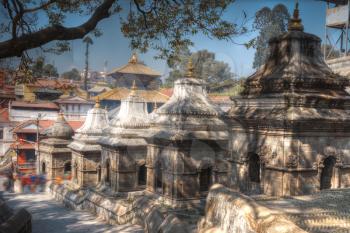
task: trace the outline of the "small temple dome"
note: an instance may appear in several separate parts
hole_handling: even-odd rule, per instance
[[[134,128],[142,128],[149,127],[149,119],[147,109],[147,105],[144,99],[137,95],[137,88],[134,80],[129,96],[125,99],[121,101],[120,109],[117,116],[112,119],[110,123],[111,127]]]
[[[139,97],[137,93],[137,89],[135,81],[134,81],[129,95],[126,99],[122,100],[119,112],[110,122],[108,127],[104,130],[104,136],[98,140],[99,144],[112,146],[127,145],[146,145],[145,141],[142,137],[147,133],[143,130],[147,130],[150,126],[149,115],[147,111],[147,105],[143,98]]]
[[[58,115],[57,119],[52,126],[47,129],[44,133],[47,137],[51,138],[68,139],[68,140],[71,139],[74,134],[74,132],[72,128],[67,122],[64,117],[63,113],[62,112]]]
[[[196,78],[192,70],[194,70],[191,59],[188,64],[188,71],[184,78],[181,78],[175,81],[174,90],[173,94],[167,102],[155,111],[152,114],[152,124],[156,127],[151,130],[149,137],[159,137],[163,138],[172,137],[175,135],[182,135],[181,137],[209,139],[210,138],[220,140],[227,137],[227,128],[225,123],[219,118],[223,113],[220,108],[212,104],[207,96],[206,87],[206,83],[203,79]]]
[[[97,97],[96,103],[94,107],[88,111],[86,119],[83,125],[77,130],[75,135],[74,140],[69,146],[71,148],[76,150],[85,151],[91,151],[100,150],[100,146],[96,144],[98,140],[103,134],[103,130],[108,126],[108,114],[106,110],[101,108],[99,100]]]

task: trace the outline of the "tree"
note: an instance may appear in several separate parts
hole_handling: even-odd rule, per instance
[[[187,69],[187,64],[190,58],[192,58],[194,69],[194,73],[195,77],[203,79],[209,83],[209,85],[214,84],[228,80],[232,79],[235,75],[231,73],[229,65],[227,63],[220,61],[216,61],[215,54],[206,50],[201,50],[192,54],[186,47],[181,54],[181,58],[179,62],[174,62],[170,64],[172,69],[165,81],[165,87],[171,87],[176,79],[184,77],[186,73]]]
[[[243,27],[223,19],[222,14],[234,0],[185,0],[181,1],[175,0],[164,1],[154,0],[130,0],[129,4],[121,0],[51,0],[33,1],[5,0],[0,3],[4,10],[4,19],[0,25],[0,34],[6,39],[0,42],[0,58],[16,56],[22,56],[25,51],[42,46],[52,41],[58,41],[57,52],[68,49],[66,41],[82,38],[90,32],[98,33],[96,26],[102,20],[109,17],[113,14],[119,14],[121,21],[121,31],[130,41],[131,48],[140,50],[144,52],[151,48],[159,50],[159,57],[166,58],[176,55],[176,48],[185,45],[191,45],[190,36],[200,33],[213,38],[230,40],[235,36],[247,30]],[[73,14],[77,14],[81,16],[90,16],[85,22],[78,26],[68,27],[64,25],[66,18]],[[48,24],[40,25],[47,20]],[[46,15],[47,19],[43,19]]]
[[[265,63],[269,52],[268,49],[268,42],[271,38],[279,35],[286,31],[288,26],[288,22],[290,18],[290,15],[286,6],[282,4],[278,4],[272,9],[265,7],[258,11],[255,15],[255,19],[253,23],[253,27],[255,30],[259,30],[259,36],[253,39],[251,44],[256,50],[253,64],[253,68],[258,68]]]
[[[86,36],[83,40],[83,41],[86,45],[85,58],[85,64],[84,81],[84,90],[88,91],[87,90],[87,81],[88,77],[89,63],[89,46],[93,44],[93,43],[92,39],[88,36]]]
[[[42,77],[46,76],[51,77],[58,77],[58,74],[57,69],[54,65],[50,64],[45,64],[45,60],[44,57],[38,57],[35,61],[30,67],[30,69],[34,77]]]
[[[75,68],[74,68],[70,71],[69,71],[62,73],[61,78],[67,79],[70,80],[81,80],[80,72]]]

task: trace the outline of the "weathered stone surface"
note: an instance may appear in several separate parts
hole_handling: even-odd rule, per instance
[[[165,203],[174,207],[183,207],[198,206],[207,193],[211,184],[215,182],[226,184],[228,175],[227,150],[228,133],[226,125],[222,119],[222,112],[210,102],[207,96],[204,80],[194,78],[191,74],[185,77],[175,81],[174,91],[169,101],[156,110],[155,116],[152,120],[152,126],[147,135],[148,151],[146,162],[147,172],[147,191],[154,193],[160,196]],[[193,73],[193,68],[190,64],[188,73]]]
[[[173,214],[169,214],[165,219],[159,228],[159,232],[162,233],[179,233],[177,232],[185,233],[189,233],[188,227],[186,223],[183,222]]]
[[[291,30],[286,33],[269,41],[270,55],[265,65],[247,79],[243,93],[239,96],[232,98],[233,105],[229,113],[229,123],[232,127],[230,149],[232,167],[231,186],[247,193],[263,193],[275,196],[282,196],[308,194],[315,193],[321,189],[347,187],[349,178],[350,152],[350,96],[345,89],[349,84],[349,80],[333,73],[331,69],[325,64],[321,51],[321,40],[317,37],[299,30]]]
[[[292,222],[282,216],[277,216],[273,215],[271,210],[258,204],[254,200],[249,197],[229,189],[221,185],[213,185],[207,198],[207,201],[205,217],[201,220],[198,226],[198,232],[201,233],[217,232],[228,233],[235,233],[239,232],[244,233],[256,233],[260,232],[273,233],[277,233],[281,232],[286,233],[307,233]]]

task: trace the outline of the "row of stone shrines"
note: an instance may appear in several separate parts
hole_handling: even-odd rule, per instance
[[[324,62],[321,54],[319,37],[304,32],[296,9],[288,32],[270,41],[270,55],[265,65],[247,79],[243,93],[238,97],[233,97],[232,109],[225,114],[208,100],[204,81],[194,76],[191,62],[185,77],[176,81],[173,94],[169,101],[151,114],[147,114],[145,102],[138,96],[135,87],[129,97],[123,101],[118,115],[108,123],[107,113],[97,105],[88,114],[85,124],[79,129],[71,142],[72,131],[62,116],[57,121],[47,134],[48,138],[42,141],[39,150],[39,169],[51,179],[62,175],[66,171],[72,170],[72,182],[78,186],[103,187],[119,193],[141,190],[158,195],[167,203],[173,205],[197,202],[206,195],[211,184],[220,183],[247,193],[263,193],[274,196],[308,194],[316,192],[322,189],[350,187],[350,97],[345,89],[349,84],[348,80],[333,73]]]

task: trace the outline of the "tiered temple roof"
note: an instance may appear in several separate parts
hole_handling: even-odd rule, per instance
[[[75,136],[73,137],[74,141],[69,145],[70,148],[81,151],[97,151],[101,149],[100,145],[97,144],[98,139],[103,135],[103,131],[108,125],[108,115],[106,110],[100,108],[99,100],[97,100],[94,107],[88,111],[86,119],[84,123],[76,132]]]

